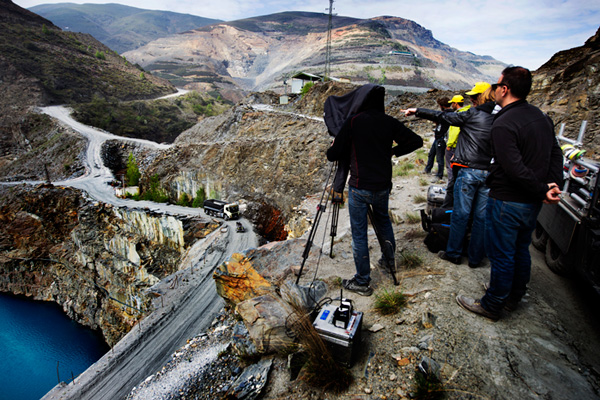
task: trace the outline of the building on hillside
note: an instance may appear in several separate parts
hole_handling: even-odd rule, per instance
[[[291,93],[300,93],[302,89],[306,83],[311,82],[321,81],[324,79],[320,76],[304,72],[300,72],[293,76],[292,77],[292,84]]]
[[[133,196],[139,195],[139,187],[137,186],[129,186],[127,187],[116,187],[115,190],[115,195],[120,198],[126,198],[128,195]]]

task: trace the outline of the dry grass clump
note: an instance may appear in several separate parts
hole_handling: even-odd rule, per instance
[[[410,224],[416,224],[421,222],[421,219],[420,214],[408,212],[405,215],[405,217],[406,221]]]
[[[427,202],[427,197],[423,195],[417,195],[413,197],[413,202],[416,203],[422,203]]]
[[[403,260],[402,265],[407,269],[414,269],[420,267],[424,265],[423,259],[417,254],[409,251],[404,250],[400,252],[401,255]]]
[[[376,311],[383,315],[389,315],[398,313],[403,307],[406,303],[406,297],[402,292],[394,290],[389,290],[384,288],[376,293],[375,295],[374,307]]]
[[[288,321],[288,326],[300,343],[301,347],[305,353],[307,359],[299,375],[300,379],[304,381],[311,386],[320,388],[327,392],[340,393],[348,389],[353,380],[353,378],[349,370],[345,368],[334,360],[326,345],[313,326],[309,315],[305,313],[301,306],[293,305],[294,312],[290,317]]]
[[[414,228],[409,230],[404,234],[404,238],[407,239],[416,239],[423,238],[428,234],[422,229],[418,228]]]

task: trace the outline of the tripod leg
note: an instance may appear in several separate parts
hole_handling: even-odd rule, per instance
[[[339,213],[339,206],[338,202],[333,204],[332,217],[331,229],[330,233],[331,239],[330,254],[330,258],[333,258],[333,252],[334,238],[336,237],[337,233],[337,228]]]

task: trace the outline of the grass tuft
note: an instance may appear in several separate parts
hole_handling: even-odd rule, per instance
[[[374,309],[382,315],[389,315],[398,313],[406,303],[406,298],[404,294],[398,291],[392,290],[388,290],[384,288],[376,293],[375,296]]]
[[[404,250],[400,252],[400,253],[403,259],[403,261],[402,265],[407,269],[414,269],[420,267],[424,265],[423,259],[417,254]]]
[[[419,195],[414,196],[413,201],[415,203],[422,203],[427,202],[427,197],[423,195],[419,194]]]
[[[407,212],[405,215],[405,218],[408,223],[411,224],[416,224],[421,222],[421,219],[420,214]]]

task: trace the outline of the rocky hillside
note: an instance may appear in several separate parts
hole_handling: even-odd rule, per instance
[[[30,296],[36,299],[57,302],[73,320],[101,331],[109,344],[114,344],[141,318],[145,316],[150,307],[151,299],[146,289],[175,271],[185,251],[198,239],[218,227],[194,218],[179,218],[161,215],[150,215],[140,211],[120,209],[88,200],[79,190],[49,186],[39,186],[35,188],[0,186],[0,291]]]
[[[46,18],[65,31],[88,33],[110,48],[120,53],[140,47],[151,41],[165,36],[215,23],[221,21],[213,19],[167,11],[148,10],[117,4],[88,4],[58,3],[56,4],[41,4],[30,8],[29,10]]]
[[[45,162],[53,178],[67,177],[82,170],[79,152],[84,148],[79,137],[66,134],[62,128],[55,126],[49,119],[29,112],[31,107],[55,104],[86,102],[96,98],[119,100],[151,98],[175,92],[175,88],[167,81],[153,76],[134,66],[89,35],[62,31],[49,21],[16,5],[9,0],[0,0],[0,90],[3,94],[0,100],[0,175],[28,178],[34,173],[39,179],[44,175],[43,169]],[[22,164],[32,161],[27,168]]]
[[[600,76],[598,72],[600,68],[600,28],[593,37],[589,38],[583,46],[559,52],[537,70],[534,75],[534,82],[530,99],[532,103],[538,105],[551,116],[556,124],[566,123],[565,134],[572,138],[577,138],[582,121],[587,119],[587,127],[584,139],[584,148],[588,151],[587,155],[600,161]]]
[[[299,71],[321,74],[325,73],[325,57],[328,16],[324,14],[303,12],[287,12],[250,19],[215,24],[154,41],[136,50],[123,53],[128,59],[175,82],[193,87],[238,87],[254,90],[277,88],[283,90],[283,81]],[[499,74],[504,64],[490,57],[459,51],[436,40],[430,31],[412,21],[396,17],[381,17],[363,20],[336,16],[333,20],[331,51],[331,76],[344,77],[359,83],[375,81],[393,85],[463,89],[480,80],[490,80]]]

